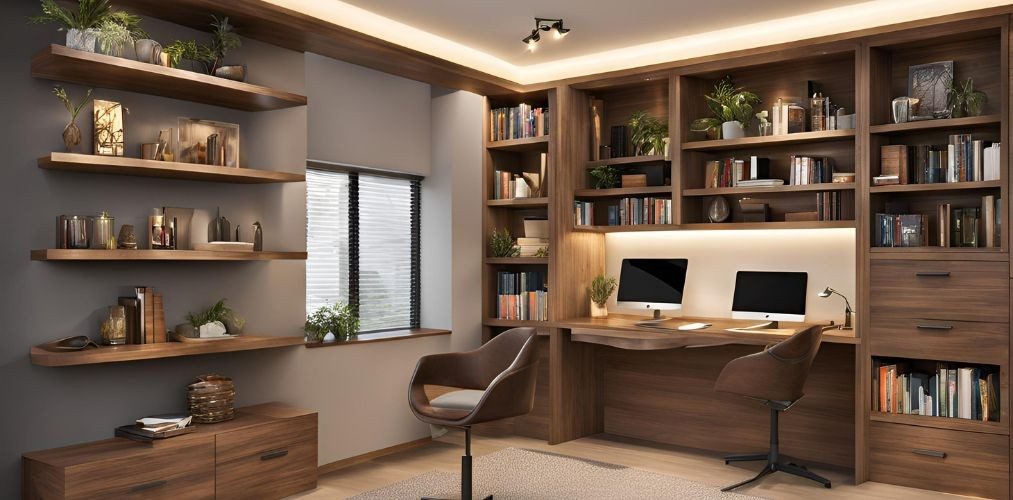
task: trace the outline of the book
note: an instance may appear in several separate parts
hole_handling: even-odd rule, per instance
[[[972,368],[963,367],[957,369],[957,392],[959,397],[957,409],[957,417],[963,419],[972,419]]]
[[[160,293],[153,293],[153,342],[158,343],[164,343],[168,341],[166,323],[165,325],[163,298]]]
[[[516,139],[542,136],[549,134],[550,114],[547,107],[536,107],[526,104],[521,104],[515,107],[508,107],[492,109],[489,116],[490,130],[489,142],[503,140]]]
[[[882,145],[880,154],[881,158],[880,163],[880,176],[896,176],[898,179],[898,184],[909,184],[910,164],[908,158],[908,146],[904,145]]]
[[[153,295],[154,291],[152,287],[143,287],[144,301],[144,343],[148,344],[155,342],[154,332],[155,328],[154,307],[154,299]]]
[[[139,344],[143,343],[142,327],[140,321],[140,313],[139,308],[140,300],[136,297],[119,297],[117,303],[124,307],[127,344]]]

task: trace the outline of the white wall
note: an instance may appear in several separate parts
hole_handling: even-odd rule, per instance
[[[606,273],[618,279],[622,258],[653,257],[689,258],[689,266],[682,314],[686,316],[730,317],[736,270],[773,271],[804,271],[809,273],[806,314],[808,321],[843,320],[844,303],[839,297],[819,298],[816,294],[829,285],[844,294],[854,303],[856,283],[855,242],[854,229],[820,229],[816,230],[694,231],[627,233],[608,234],[605,239]],[[609,305],[611,311],[616,311],[614,294]]]

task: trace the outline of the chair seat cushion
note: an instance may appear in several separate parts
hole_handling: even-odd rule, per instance
[[[436,408],[441,408],[445,409],[471,411],[476,407],[485,393],[485,391],[479,390],[456,390],[437,397],[430,401],[430,405]]]

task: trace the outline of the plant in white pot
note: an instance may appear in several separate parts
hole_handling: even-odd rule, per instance
[[[140,27],[141,17],[124,11],[116,11],[108,14],[104,20],[98,25],[97,42],[96,48],[99,53],[123,58],[127,48],[133,46],[136,41],[149,38],[148,33]]]
[[[225,322],[232,313],[231,309],[224,305],[225,299],[221,299],[210,308],[198,314],[190,313],[186,316],[188,321],[195,331],[197,337],[206,338],[222,337],[227,335],[228,331]]]
[[[599,275],[593,279],[589,288],[589,294],[591,301],[591,318],[605,318],[608,314],[606,303],[617,287],[617,281],[615,278]]]
[[[753,118],[753,106],[761,102],[760,98],[755,94],[734,85],[731,78],[727,76],[716,83],[714,89],[711,93],[704,96],[708,106],[716,118],[704,118],[696,120],[691,125],[692,130],[703,128],[705,124],[712,125],[716,122],[721,122],[722,139],[733,139],[745,137],[745,128]]]
[[[42,15],[30,17],[29,22],[37,24],[50,23],[57,23],[59,31],[67,30],[66,46],[70,48],[94,53],[99,26],[110,16],[109,0],[79,0],[77,11],[63,7],[54,0],[41,0]]]
[[[328,306],[322,306],[308,316],[304,326],[307,341],[316,342],[335,340],[349,340],[357,335],[360,325],[359,318],[350,304],[335,304]]]

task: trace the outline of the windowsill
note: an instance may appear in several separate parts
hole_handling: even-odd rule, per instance
[[[407,329],[361,334],[352,339],[348,340],[325,342],[305,342],[305,347],[310,348],[351,345],[368,343],[383,342],[432,336],[449,335],[452,331],[437,329],[420,328],[416,329]]]

